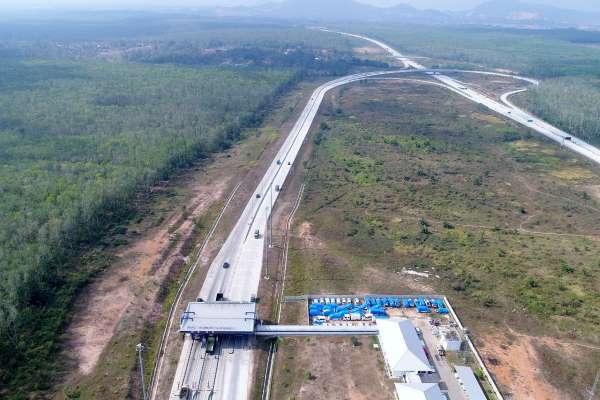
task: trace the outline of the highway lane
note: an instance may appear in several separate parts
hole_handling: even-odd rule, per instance
[[[333,80],[317,88],[258,185],[253,195],[248,201],[239,219],[209,268],[206,278],[198,297],[206,301],[215,301],[218,295],[227,300],[236,301],[249,301],[257,293],[261,274],[267,224],[270,213],[280,193],[276,186],[282,187],[298,155],[326,93],[336,87],[375,76],[397,73],[403,71],[380,71],[357,74]],[[205,353],[204,344],[187,335],[184,339],[184,345],[180,357],[170,395],[171,399],[178,399],[183,386],[190,388],[195,399],[211,398],[215,400],[220,399],[247,399],[252,369],[252,353],[250,339],[240,338],[234,344],[223,343],[220,355],[194,356],[190,358],[190,354]],[[206,363],[214,365],[218,356],[218,367],[213,380],[212,375],[201,372]],[[222,268],[225,262],[229,263],[229,268]],[[255,232],[259,233],[255,239]]]

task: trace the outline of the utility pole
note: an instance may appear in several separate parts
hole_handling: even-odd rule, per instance
[[[590,393],[589,400],[593,400],[594,398],[598,383],[600,379],[600,369],[598,369],[593,385],[590,391]]]
[[[145,349],[142,343],[140,343],[136,345],[136,351],[138,352],[139,362],[140,373],[141,383],[142,388],[143,400],[147,400],[146,388],[145,385],[144,380],[143,359],[143,352]]]
[[[273,188],[271,184],[270,193],[270,204],[269,223],[269,248],[273,248],[272,239],[272,229],[273,209]]]

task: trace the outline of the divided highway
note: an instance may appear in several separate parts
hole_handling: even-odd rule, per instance
[[[402,62],[407,69],[356,74],[334,80],[323,85],[316,89],[244,209],[235,226],[210,266],[204,283],[198,296],[205,301],[214,301],[218,298],[233,301],[250,301],[257,293],[261,276],[267,224],[273,207],[298,155],[323,100],[328,91],[346,84],[385,75],[421,72],[439,81],[446,88],[542,134],[549,138],[600,164],[600,150],[538,119],[532,115],[514,106],[508,101],[509,93],[502,97],[502,103],[488,97],[443,74],[443,72],[468,72],[507,76],[538,84],[532,79],[488,72],[449,70],[430,70],[403,55],[384,43],[364,36],[339,32],[327,31],[369,41],[389,52],[393,57]],[[253,370],[251,339],[244,337],[229,337],[216,344],[214,352],[208,355],[205,342],[194,341],[189,335],[185,337],[170,394],[170,400],[179,399],[183,389],[188,399],[237,400],[248,399]],[[151,399],[156,400],[161,378],[162,359],[156,374],[156,384],[151,389]]]
[[[364,40],[373,43],[386,51],[394,58],[403,63],[404,67],[411,67],[418,71],[429,72],[433,78],[441,82],[450,90],[472,101],[482,105],[499,114],[531,129],[583,156],[595,162],[600,164],[600,150],[592,145],[539,119],[535,116],[515,106],[508,100],[509,96],[523,91],[513,91],[502,96],[502,103],[488,97],[468,87],[463,83],[443,74],[443,72],[475,72],[483,74],[510,77],[527,81],[533,84],[540,84],[537,80],[513,75],[479,71],[439,70],[429,70],[424,66],[410,59],[388,45],[380,41],[365,36],[342,32],[338,32],[325,29],[320,29],[326,32],[339,34]]]
[[[257,294],[263,263],[263,256],[267,223],[272,209],[301,148],[326,93],[339,86],[376,76],[395,73],[400,71],[382,71],[352,75],[331,81],[317,88],[251,197],[232,231],[212,263],[198,297],[206,301],[216,301],[217,297],[232,301],[249,301]],[[179,399],[183,388],[188,387],[191,399],[244,399],[248,396],[252,370],[252,358],[251,345],[248,339],[241,337],[220,343],[214,354],[207,354],[205,344],[199,341],[194,341],[188,334],[185,338],[170,395],[170,399]],[[153,390],[151,398],[156,400],[157,390]],[[230,267],[224,268],[226,262]],[[157,375],[160,381],[160,370]]]

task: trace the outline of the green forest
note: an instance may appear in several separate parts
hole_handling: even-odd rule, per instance
[[[34,21],[5,24],[0,29],[0,398],[23,399],[29,393],[50,388],[61,366],[56,356],[74,295],[106,264],[106,260],[79,261],[82,250],[102,243],[105,236],[135,215],[138,196],[175,172],[236,143],[244,129],[258,125],[275,99],[306,76],[343,74],[360,67],[386,67],[382,64],[354,59],[348,39],[332,39],[318,31],[268,25],[208,22],[200,18],[134,17],[126,15],[92,19],[72,16],[63,21]]]
[[[240,129],[256,122],[256,111],[297,75],[293,69],[241,69],[160,65],[28,61],[3,63],[0,67],[0,267],[0,327],[3,333],[0,348],[3,358],[0,381],[22,378],[8,375],[26,357],[31,369],[41,369],[33,360],[41,362],[52,349],[53,343],[43,341],[32,348],[35,336],[56,330],[64,318],[65,306],[54,302],[68,302],[70,293],[63,291],[71,279],[85,281],[85,275],[77,276],[77,271],[63,271],[63,260],[76,252],[81,245],[97,240],[111,223],[125,217],[130,210],[130,203],[137,192],[168,176],[170,172],[212,152],[227,147],[239,137]],[[23,371],[23,377],[30,376],[32,371]]]
[[[596,145],[600,145],[600,78],[585,78],[569,77],[546,80],[539,86],[533,87],[527,92],[517,97],[517,103],[545,120],[578,137]]]

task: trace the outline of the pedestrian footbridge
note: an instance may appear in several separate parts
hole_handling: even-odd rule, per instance
[[[254,331],[255,336],[280,337],[303,336],[376,336],[379,333],[377,325],[271,325],[257,324]]]

